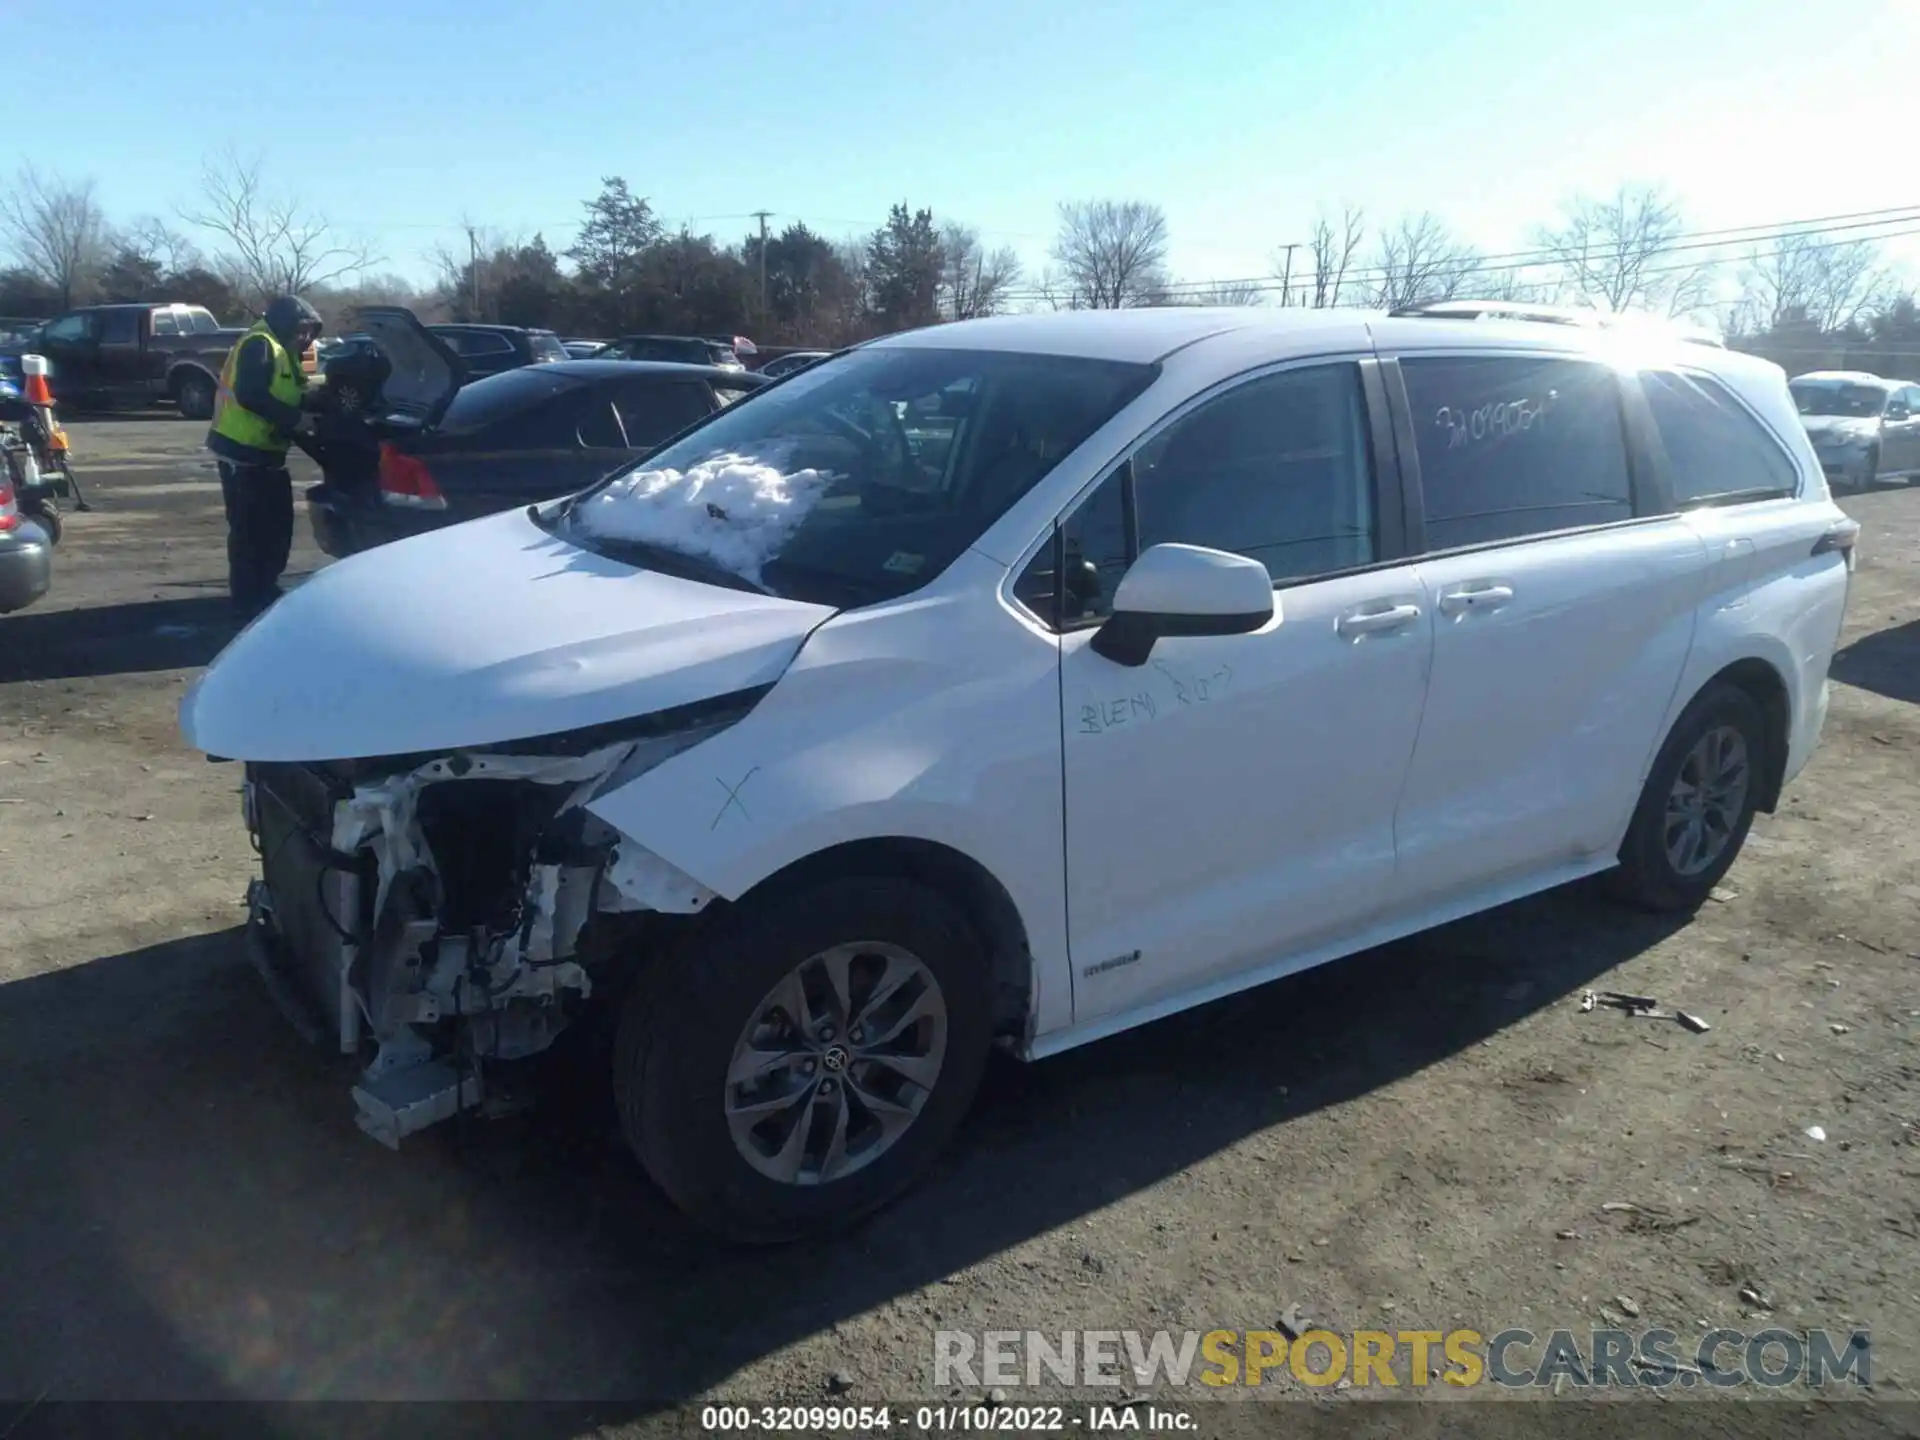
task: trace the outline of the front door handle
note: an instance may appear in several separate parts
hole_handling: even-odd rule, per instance
[[[1344,638],[1384,633],[1403,628],[1419,618],[1421,614],[1420,606],[1411,604],[1400,604],[1377,610],[1352,612],[1340,617],[1336,625],[1337,633]]]
[[[1444,592],[1439,597],[1438,604],[1442,613],[1455,616],[1469,612],[1498,610],[1514,598],[1514,591],[1510,586],[1499,584],[1487,584],[1460,588]]]

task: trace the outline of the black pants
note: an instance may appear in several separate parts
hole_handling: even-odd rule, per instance
[[[291,476],[285,465],[270,466],[250,465],[221,460],[218,465],[229,531],[227,544],[230,594],[238,605],[257,607],[271,602],[278,592],[278,582],[288,562],[293,538],[293,497]]]

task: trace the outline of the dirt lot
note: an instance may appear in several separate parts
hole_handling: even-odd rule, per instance
[[[1717,903],[1680,928],[1621,915],[1581,891],[1544,897],[1029,1068],[999,1065],[959,1147],[930,1181],[851,1240],[766,1254],[723,1251],[676,1219],[563,1079],[533,1117],[429,1132],[392,1155],[355,1131],[344,1078],[284,1027],[241,958],[237,926],[252,859],[238,813],[237,774],[183,749],[173,719],[183,684],[227,639],[218,491],[191,423],[145,418],[73,425],[79,467],[100,508],[71,522],[49,600],[0,628],[0,1125],[0,1397],[500,1397],[597,1399],[611,1421],[684,1397],[884,1399],[932,1395],[933,1330],[1268,1327],[1293,1303],[1335,1328],[1588,1327],[1627,1296],[1645,1326],[1766,1328],[1740,1289],[1754,1286],[1786,1328],[1871,1326],[1877,1393],[1911,1399],[1920,1379],[1920,491],[1889,490],[1846,503],[1866,529],[1826,744],[1777,816],[1762,819]],[[1708,1034],[1577,1007],[1582,989],[1604,983],[1706,1016]],[[296,572],[318,564],[302,519]]]

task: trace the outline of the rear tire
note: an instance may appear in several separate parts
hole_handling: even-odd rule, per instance
[[[44,531],[50,544],[58,546],[63,534],[63,523],[57,502],[49,495],[35,503],[31,510],[22,510],[24,517]]]
[[[693,1220],[731,1240],[765,1245],[844,1230],[919,1180],[959,1126],[975,1095],[991,1045],[991,966],[967,919],[942,894],[909,880],[849,877],[747,904],[698,927],[678,954],[650,965],[627,998],[615,1043],[614,1085],[623,1135],[655,1182]]]
[[[182,372],[174,381],[172,387],[176,406],[183,417],[192,420],[211,419],[214,410],[215,384],[211,377],[196,369]]]
[[[1619,854],[1619,867],[1606,875],[1607,890],[1621,902],[1653,913],[1685,913],[1701,905],[1737,859],[1756,813],[1762,776],[1769,761],[1769,729],[1758,704],[1743,689],[1717,681],[1701,693],[1680,716],[1655,760]]]

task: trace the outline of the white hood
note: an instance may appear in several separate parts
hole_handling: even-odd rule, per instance
[[[811,630],[834,613],[830,608],[713,586],[616,563],[557,540],[517,510],[385,545],[327,567],[275,604],[221,653],[181,701],[181,730],[188,743],[204,753],[238,761],[305,761],[350,759],[494,744],[622,720],[772,682],[783,673]]]

